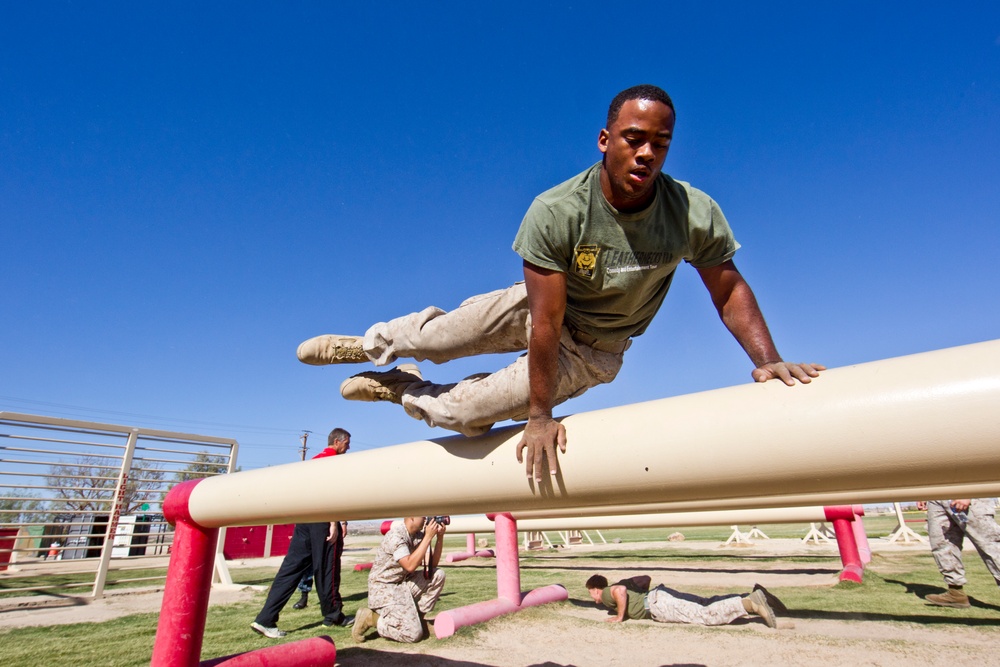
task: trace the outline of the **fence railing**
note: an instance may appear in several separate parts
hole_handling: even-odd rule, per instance
[[[168,490],[179,481],[233,472],[237,463],[238,443],[231,439],[0,411],[0,606],[4,597],[45,593],[101,598],[107,586],[165,580],[166,558],[173,542],[173,528],[162,519],[162,501]]]

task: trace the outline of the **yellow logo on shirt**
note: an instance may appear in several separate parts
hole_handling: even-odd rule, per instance
[[[594,276],[597,262],[597,258],[601,248],[595,244],[590,245],[578,245],[575,251],[574,268],[575,274],[586,278],[590,278]]]

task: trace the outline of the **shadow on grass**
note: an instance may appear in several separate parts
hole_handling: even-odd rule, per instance
[[[885,579],[885,583],[899,585],[904,587],[907,593],[914,595],[921,599],[926,599],[927,595],[944,593],[946,589],[939,586],[908,582],[897,580]],[[970,596],[969,598],[971,607],[997,612],[1000,612],[1000,606],[980,601]],[[996,624],[1000,624],[999,620]]]
[[[393,667],[499,667],[503,662],[488,663],[451,659],[434,656],[381,650],[375,648],[357,647],[349,647],[337,652],[338,663],[366,666]],[[531,664],[527,667],[584,667],[571,663],[560,663],[548,661]],[[659,667],[707,667],[701,663],[672,663],[663,665]]]
[[[895,614],[864,612],[848,612],[790,609],[778,618],[786,618],[808,620],[865,621],[898,622],[916,623],[924,625],[953,625],[987,627],[1000,627],[1000,618],[972,618],[961,616],[947,616],[899,613]]]
[[[754,571],[765,572],[769,574],[832,575],[840,574],[842,567],[788,567],[760,569],[751,564],[746,567],[694,567],[663,565],[642,565],[630,567],[620,567],[613,564],[594,564],[583,566],[575,566],[562,564],[544,565],[521,565],[521,570],[548,570],[594,572],[600,572],[604,570],[622,572],[679,572],[702,573],[723,573],[736,574]]]
[[[31,608],[44,609],[54,609],[86,606],[90,601],[82,597],[75,597],[71,595],[58,593],[50,590],[40,591],[22,592],[23,597],[39,598],[30,602]],[[10,596],[0,597],[0,613],[15,611],[21,611],[25,608],[17,601],[21,599],[11,594]],[[11,606],[3,606],[6,601]]]

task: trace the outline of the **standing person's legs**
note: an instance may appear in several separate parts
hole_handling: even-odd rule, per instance
[[[996,582],[1000,587],[1000,528],[995,519],[993,503],[992,499],[973,499],[968,512],[968,521],[966,527],[966,534],[975,546],[984,563]]]
[[[526,289],[522,282],[508,288],[469,298],[453,311],[447,311],[434,307],[389,321],[375,324],[364,335],[363,351],[377,365],[388,365],[400,357],[443,363],[449,360],[482,354],[520,351],[527,348],[528,307]]]
[[[711,626],[727,624],[738,618],[746,617],[748,614],[739,595],[721,596],[705,598],[659,586],[648,593],[649,610],[653,620],[665,623],[684,623]]]
[[[304,573],[312,569],[313,564],[307,524],[297,524],[294,529],[292,539],[289,544],[289,549],[273,581],[264,605],[262,609],[256,617],[255,622],[267,628],[276,627],[280,612],[293,594]]]
[[[927,505],[927,531],[932,554],[939,570],[948,585],[954,587],[962,587],[966,584],[966,580],[961,553],[964,537],[964,531],[952,521],[950,517],[948,501],[930,501]]]
[[[345,618],[342,608],[342,602],[339,590],[339,572],[334,572],[334,562],[337,548],[336,538],[333,542],[327,540],[330,528],[330,522],[308,524],[312,543],[315,588],[320,604],[320,608],[325,624],[340,624]],[[339,524],[337,529],[339,537]]]

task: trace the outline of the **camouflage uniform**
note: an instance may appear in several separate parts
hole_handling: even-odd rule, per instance
[[[422,615],[432,611],[443,589],[445,578],[444,571],[437,568],[429,580],[420,569],[408,574],[398,561],[413,552],[415,544],[402,521],[396,521],[385,535],[376,552],[368,583],[368,606],[380,615],[377,625],[379,636],[401,642],[411,643],[423,639]]]
[[[947,500],[941,501],[928,501],[927,506],[927,529],[931,550],[940,572],[949,586],[963,586],[967,583],[961,554],[964,538],[968,535],[999,587],[1000,583],[1000,529],[994,517],[993,499],[972,499],[968,512],[968,520],[964,527]]]
[[[613,585],[625,587],[625,610],[622,620],[652,618],[652,620],[663,623],[684,623],[711,626],[728,624],[737,618],[750,616],[743,605],[743,598],[739,595],[729,595],[706,598],[668,588],[661,584],[647,593],[633,586],[632,580],[626,579]],[[611,592],[612,586],[607,586],[601,593],[600,602],[609,609],[617,612],[617,603]]]
[[[670,589],[660,585],[648,593],[647,598],[650,615],[653,620],[664,623],[679,623],[698,624],[708,626],[725,625],[736,619],[749,616],[743,605],[743,598],[739,595],[717,596],[706,598]]]
[[[363,350],[376,365],[386,365],[401,357],[440,364],[450,360],[488,353],[524,352],[527,348],[530,325],[526,288],[522,281],[511,287],[470,298],[450,313],[435,307],[372,326],[364,336]],[[523,420],[528,418],[529,392],[527,356],[521,355],[508,366],[493,373],[476,374],[457,383],[440,385],[425,381],[410,385],[402,395],[402,406],[409,415],[430,425],[450,429],[471,437],[485,433],[497,422],[509,419]],[[554,406],[581,394],[591,387],[613,381],[622,365],[624,349],[630,344],[622,341],[621,350],[605,351],[575,339],[569,328],[564,325],[560,342],[558,384],[554,398]]]

